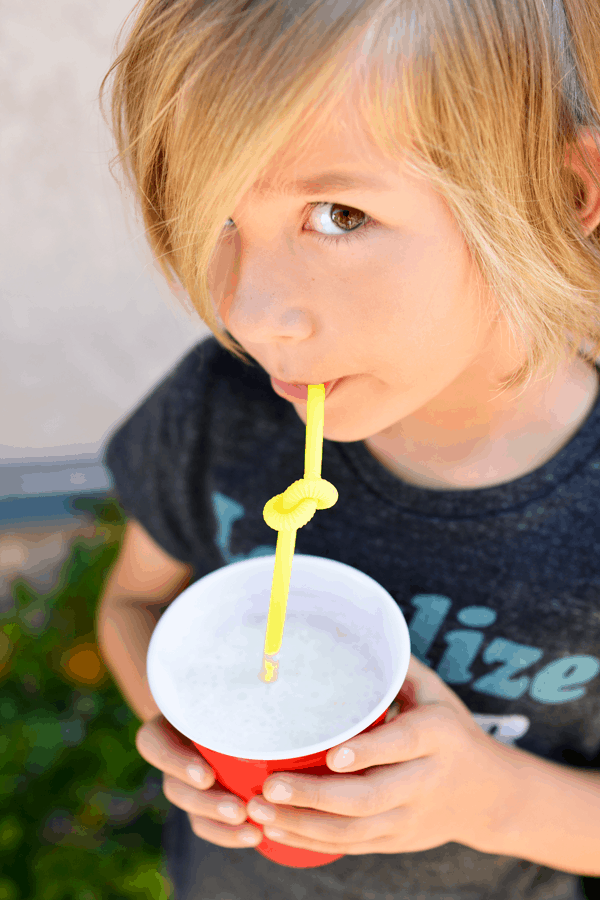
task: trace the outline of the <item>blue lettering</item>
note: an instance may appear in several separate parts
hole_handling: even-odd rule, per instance
[[[226,563],[230,563],[234,561],[231,553],[230,545],[231,532],[234,522],[243,517],[245,512],[243,506],[220,492],[212,492],[212,498],[213,508],[216,516],[218,529],[216,537],[216,543],[220,550]]]
[[[457,618],[461,624],[470,628],[481,628],[495,623],[497,617],[497,613],[493,609],[482,606],[470,606],[464,608],[457,613]]]
[[[532,698],[544,703],[560,703],[571,702],[578,699],[586,693],[585,688],[579,686],[587,683],[595,677],[600,669],[600,662],[596,657],[588,655],[564,657],[549,664],[537,674],[532,683],[529,692]]]
[[[444,681],[449,684],[467,684],[474,676],[469,667],[476,656],[484,639],[483,632],[472,630],[454,630],[445,634],[444,639],[448,646],[437,668],[437,672]]]
[[[249,559],[264,556],[274,555],[276,552],[276,545],[259,545],[246,554],[240,554],[234,557],[233,562],[241,559]]]
[[[275,545],[261,545],[254,548],[247,554],[231,554],[231,533],[234,523],[245,515],[244,507],[234,500],[217,491],[212,493],[212,501],[218,529],[215,540],[226,563],[230,564],[241,560],[274,554],[276,549]]]
[[[506,664],[498,667],[495,671],[480,678],[472,685],[472,689],[478,692],[504,698],[516,699],[526,691],[530,680],[527,676],[514,680],[511,677],[539,660],[543,655],[543,651],[527,645],[523,645],[501,638],[497,638],[486,648],[483,654],[483,661],[489,664],[499,661]]]
[[[417,594],[410,601],[417,611],[412,618],[409,628],[412,654],[425,664],[431,667],[431,662],[427,657],[427,653],[435,639],[451,606],[451,600],[446,596],[434,594]]]
[[[473,675],[469,667],[474,660],[483,642],[483,632],[476,630],[461,630],[449,631],[444,637],[448,646],[437,668],[437,672],[448,684],[466,684],[472,679]],[[496,612],[488,607],[478,606],[468,606],[458,612],[457,617],[462,624],[473,627],[478,626],[484,627],[494,623],[497,616]]]

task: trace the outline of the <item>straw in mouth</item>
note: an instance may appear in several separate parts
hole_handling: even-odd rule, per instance
[[[270,527],[278,531],[275,559],[262,663],[259,679],[265,683],[277,681],[279,664],[278,655],[281,647],[297,529],[310,521],[316,509],[326,509],[337,503],[338,495],[335,487],[321,477],[325,397],[323,385],[304,386],[307,393],[307,411],[304,478],[293,483],[286,491],[271,498],[263,508],[263,518]],[[299,501],[311,501],[307,506]]]
[[[278,387],[283,392],[287,395],[295,399],[306,401],[308,396],[308,385],[304,384],[288,383],[272,377],[271,380],[274,386]],[[325,390],[325,396],[328,395],[338,379],[335,380],[324,382]]]

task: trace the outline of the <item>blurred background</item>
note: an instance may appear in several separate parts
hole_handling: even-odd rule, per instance
[[[169,806],[162,793],[162,774],[139,757],[134,742],[139,722],[123,701],[99,657],[94,630],[97,599],[118,551],[125,521],[103,461],[106,442],[129,412],[196,342],[209,336],[205,325],[174,298],[153,263],[130,199],[121,194],[107,167],[115,149],[97,103],[100,83],[116,54],[115,36],[134,4],[128,0],[55,0],[0,3],[0,89],[2,120],[0,136],[0,275],[0,759],[0,900],[123,900],[130,897],[163,900],[174,897],[161,850],[161,829]],[[600,897],[595,880],[585,879],[587,897]]]
[[[94,632],[95,603],[117,550],[125,521],[103,462],[105,444],[124,417],[209,329],[174,298],[153,264],[129,197],[122,195],[107,166],[115,151],[97,102],[100,83],[116,54],[116,34],[134,5],[132,0],[52,0],[21,0],[15,4],[1,3],[0,50],[1,133],[0,138],[0,247],[0,658],[0,900],[121,900],[126,897],[171,897],[172,890],[162,866],[160,831],[167,805],[161,792],[161,774],[147,765],[135,750],[134,737],[140,723],[124,704],[97,654]]]
[[[131,0],[106,0],[100,5],[87,0],[56,0],[51,4],[24,0],[2,8],[1,94],[2,100],[1,176],[2,194],[0,295],[2,304],[0,355],[1,422],[0,429],[0,496],[12,499],[3,503],[2,526],[40,514],[62,513],[58,496],[110,490],[102,461],[103,445],[124,416],[207,330],[195,313],[185,312],[157,272],[129,198],[123,196],[107,168],[114,151],[109,131],[101,118],[97,97],[100,83],[114,57],[115,34],[133,7]]]

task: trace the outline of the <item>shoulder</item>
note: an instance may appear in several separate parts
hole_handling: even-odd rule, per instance
[[[193,346],[151,392],[147,398],[157,395],[163,399],[167,397],[178,405],[197,404],[199,400],[208,403],[213,403],[222,396],[247,400],[254,395],[268,396],[265,389],[271,386],[267,374],[255,361],[246,362],[235,356],[220,344],[213,335]]]
[[[223,347],[213,336],[196,346],[181,360],[161,386],[160,406],[167,407],[170,421],[190,433],[197,431],[207,434],[219,445],[228,437],[235,440],[234,435],[270,435],[280,427],[281,421],[293,411],[289,403],[274,393],[267,373],[256,361],[245,362]]]
[[[109,468],[118,455],[122,455],[126,448],[137,447],[147,450],[150,446],[168,449],[179,455],[194,444],[203,436],[216,436],[225,429],[231,436],[234,432],[263,431],[267,421],[273,422],[269,432],[276,427],[282,415],[289,414],[288,403],[273,393],[268,374],[254,361],[244,362],[221,345],[213,335],[193,346],[118,425],[109,441],[107,452]]]
[[[238,370],[245,365],[225,349],[213,335],[195,344],[149,392],[147,400],[154,396],[166,397],[181,403],[197,402],[199,395],[203,395],[210,391],[219,380],[239,376]]]

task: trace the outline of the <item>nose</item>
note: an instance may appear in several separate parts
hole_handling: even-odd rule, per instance
[[[239,249],[239,239],[237,235],[227,245],[222,247],[215,256],[211,274],[211,291],[221,319],[231,335],[242,344],[263,344],[286,340],[300,341],[309,338],[315,329],[313,319],[305,299],[308,295],[306,276],[302,278],[296,270],[297,266],[283,258],[274,263],[273,256],[253,249],[252,255],[245,253],[242,261]]]
[[[285,298],[274,299],[272,290],[267,294],[257,289],[250,289],[242,295],[236,295],[229,309],[228,321],[224,320],[228,331],[242,343],[263,344],[276,342],[284,339],[298,341],[308,339],[312,333],[310,322],[305,312],[291,300],[287,303]]]

